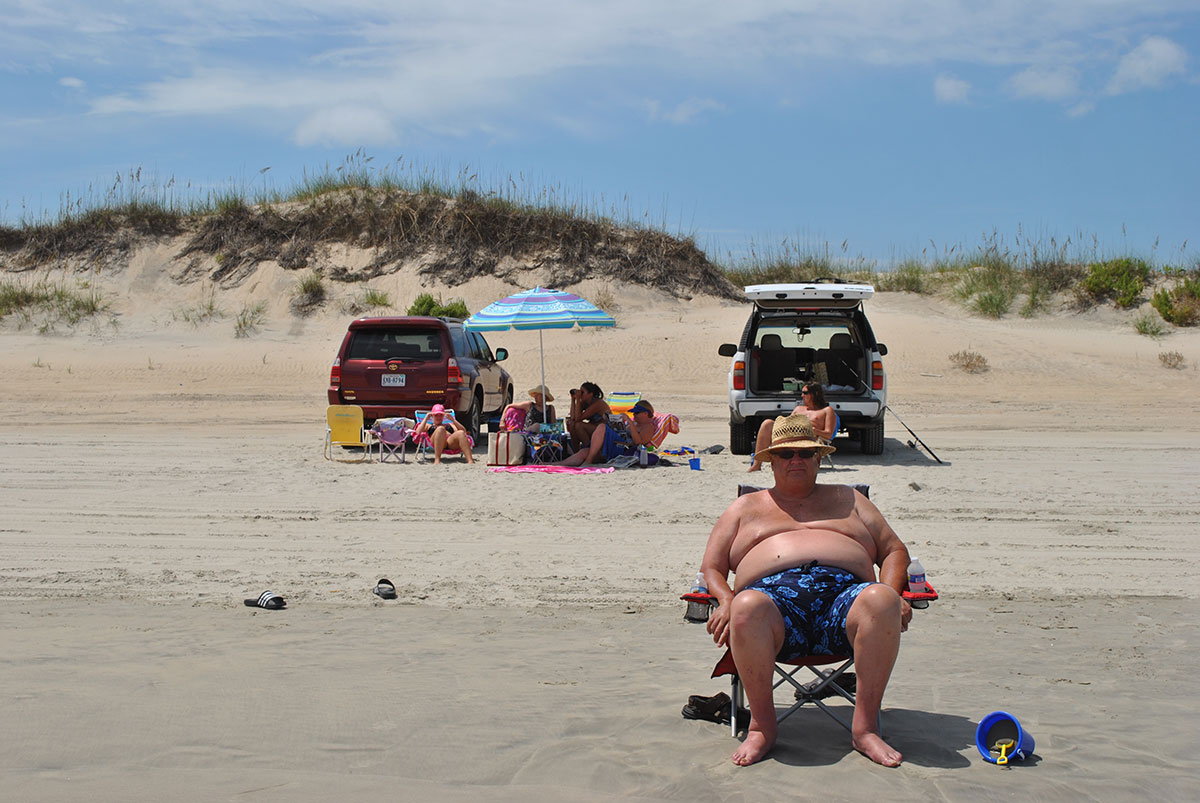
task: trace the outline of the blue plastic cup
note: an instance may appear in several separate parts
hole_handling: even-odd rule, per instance
[[[689,465],[691,470],[701,470],[699,457],[690,457],[689,460]]]
[[[1004,711],[995,711],[984,717],[977,727],[976,740],[977,749],[986,761],[996,764],[1000,763],[999,753],[993,753],[992,749],[999,741],[1011,740],[1013,746],[1005,752],[1005,761],[1021,761],[1033,755],[1035,747],[1034,738],[1023,729],[1016,718]]]

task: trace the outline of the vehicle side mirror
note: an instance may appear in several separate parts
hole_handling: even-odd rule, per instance
[[[509,356],[506,348],[501,347],[496,349],[494,353],[495,361],[499,362],[505,360]]]
[[[726,344],[721,344],[718,349],[719,356],[730,357],[736,356],[737,351],[737,345],[728,343]]]
[[[878,351],[881,356],[885,356],[889,353],[886,345],[882,343],[877,343],[876,346]]]

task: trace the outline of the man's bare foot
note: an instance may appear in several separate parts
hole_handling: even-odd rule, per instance
[[[891,747],[876,733],[868,733],[860,736],[855,736],[852,741],[853,747],[867,757],[879,764],[886,767],[899,767],[902,761],[902,754]]]
[[[752,724],[747,732],[746,738],[740,746],[732,755],[733,763],[742,766],[748,766],[759,761],[765,757],[773,747],[777,734],[767,735]]]
[[[758,471],[762,469],[762,463],[756,460],[752,464],[748,470],[747,469],[748,473]]]

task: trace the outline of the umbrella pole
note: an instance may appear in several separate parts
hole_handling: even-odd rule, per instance
[[[539,347],[541,362],[541,383],[543,391],[545,390],[544,353],[543,330],[539,329]],[[546,423],[546,402],[545,393],[543,392],[542,397],[542,421]]]

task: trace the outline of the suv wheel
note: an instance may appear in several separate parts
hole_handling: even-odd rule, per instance
[[[740,423],[730,422],[730,449],[733,454],[744,455],[752,453],[755,436],[754,428],[752,419],[746,419]]]
[[[861,449],[863,454],[872,455],[877,455],[882,454],[884,447],[884,423],[881,421],[866,429],[861,430]]]
[[[462,423],[474,441],[478,442],[480,438],[481,399],[479,393],[474,393],[472,399],[472,403]]]

